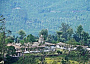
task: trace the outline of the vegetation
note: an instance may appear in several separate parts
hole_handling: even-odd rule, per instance
[[[15,63],[13,64],[38,64],[39,61],[38,58],[37,58],[33,56],[28,55],[30,56],[26,57],[20,57],[18,61]]]
[[[21,41],[26,35],[24,31],[23,30],[19,30],[18,33],[20,36]]]
[[[6,46],[5,43],[6,45],[5,40],[5,29],[6,31],[5,26],[5,17],[4,19],[2,14],[0,17],[0,56],[1,60],[5,60],[4,54],[5,56],[5,50]]]
[[[55,55],[53,54],[57,53],[59,56],[59,54],[62,56],[54,57],[48,57],[42,56],[46,54],[47,56],[47,53],[43,54],[43,53],[38,54],[40,55],[40,54],[42,55],[41,58],[39,56],[39,60],[36,56],[35,58],[35,54],[33,55],[26,56],[20,57],[17,61],[16,60],[14,64],[23,64],[21,63],[30,64],[36,64],[40,63],[49,64],[56,64],[54,63],[59,64],[75,64],[84,63],[82,64],[88,63],[89,59],[89,52],[84,49],[82,49],[84,48],[80,46],[76,48],[78,49],[77,50],[66,52],[66,50],[64,51],[57,50],[56,52],[50,52],[49,54]],[[56,44],[56,43],[61,42],[62,42],[72,45],[85,45],[90,46],[90,37],[89,33],[85,32],[82,26],[83,25],[79,25],[76,30],[75,33],[69,24],[63,23],[62,22],[60,30],[56,31],[56,34],[52,35],[48,34],[48,30],[46,29],[42,29],[39,34],[42,35],[43,35],[45,41]],[[16,51],[15,47],[11,46],[7,47],[6,44],[9,43],[17,42],[22,44],[23,46],[24,44],[25,43],[29,43],[33,44],[33,42],[36,42],[38,38],[38,37],[35,36],[31,34],[27,35],[26,34],[24,30],[19,30],[18,32],[18,36],[15,37],[14,34],[12,37],[11,32],[13,31],[7,30],[6,31],[5,22],[5,18],[2,17],[4,16],[0,16],[0,61],[4,60],[5,58],[4,56],[6,56],[6,60],[5,62],[8,64],[14,63],[12,61],[12,57],[10,56],[14,56],[16,54],[15,50]],[[7,32],[7,36],[6,34]]]
[[[58,30],[58,27],[60,27],[60,25],[62,22],[69,23],[74,29],[76,25],[77,26],[80,25],[80,24],[84,26],[85,31],[88,31],[89,32],[88,28],[89,29],[90,29],[89,27],[90,21],[89,23],[90,19],[89,21],[90,15],[90,4],[89,6],[90,2],[89,4],[90,1],[88,0],[77,0],[79,1],[72,0],[74,1],[70,0],[69,1],[65,0],[54,0],[56,1],[52,0],[53,1],[49,0],[42,1],[42,0],[37,1],[35,0],[36,1],[31,0],[23,1],[21,0],[17,1],[11,0],[13,1],[9,0],[8,3],[6,0],[2,1],[4,0],[1,0],[0,5],[1,6],[0,11],[1,9],[0,14],[4,13],[3,14],[5,17],[6,15],[6,17],[9,22],[7,22],[7,29],[11,29],[12,33],[13,31],[16,36],[15,30],[16,31],[22,29],[24,29],[27,34],[31,34],[38,35],[39,31],[45,28],[48,28],[49,33],[52,34]],[[13,12],[11,12],[12,10],[13,8]],[[31,4],[32,6],[29,5]],[[12,28],[13,26],[13,30]],[[53,3],[55,4],[52,4]]]
[[[14,56],[16,54],[16,50],[14,46],[8,46],[7,49],[7,55],[9,55],[10,57],[10,55]]]
[[[45,41],[47,39],[48,35],[48,30],[46,29],[42,29],[40,33],[39,34],[40,36],[43,35]]]

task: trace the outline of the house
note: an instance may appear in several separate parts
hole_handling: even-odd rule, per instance
[[[90,54],[90,48],[86,48],[87,52],[88,50]]]
[[[63,49],[71,51],[72,50],[76,50],[76,46],[75,48],[74,45],[67,44],[65,43],[60,42],[56,44],[56,48]]]
[[[46,45],[45,49],[46,48],[50,51],[55,51],[56,47],[56,44],[48,43],[50,42],[45,42],[45,47]]]
[[[67,44],[61,42],[56,44],[56,48],[65,49],[66,49],[66,46]]]
[[[7,46],[14,46],[16,50],[16,56],[19,56],[17,57],[22,56],[22,51],[20,46],[22,45],[19,43],[8,43]]]

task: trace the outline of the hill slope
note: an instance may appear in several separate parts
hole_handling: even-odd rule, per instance
[[[9,29],[14,33],[12,34],[16,34],[17,31],[21,29],[25,30],[26,33],[29,34],[31,33],[35,35],[39,35],[38,34],[41,29],[48,29],[51,34],[55,33],[57,29],[58,30],[59,30],[60,24],[63,22],[70,24],[74,29],[79,25],[82,24],[85,30],[89,32],[90,32],[90,25],[89,27],[90,21],[90,0],[74,0],[76,1],[72,0],[43,0],[45,1],[39,0],[22,0],[24,1],[20,0],[0,0],[0,14],[3,14],[5,16],[7,23],[7,29]]]

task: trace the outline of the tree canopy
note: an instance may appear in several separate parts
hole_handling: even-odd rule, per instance
[[[19,30],[18,33],[20,35],[20,39],[23,39],[26,35],[26,34],[23,30]]]
[[[48,35],[48,30],[46,29],[42,29],[39,34],[39,35],[43,35],[45,40],[47,39]]]

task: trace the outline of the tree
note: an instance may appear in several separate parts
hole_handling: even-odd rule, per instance
[[[68,35],[67,31],[70,27],[68,24],[64,23],[63,24],[62,22],[60,31],[64,32],[62,34],[62,38],[66,38],[65,39],[66,42]]]
[[[18,36],[15,38],[15,42],[18,43],[19,43],[20,39]]]
[[[73,29],[71,28],[70,28],[67,30],[68,36],[69,41],[73,33]]]
[[[80,36],[78,37],[81,38],[81,34],[83,30],[82,24],[81,26],[80,24],[77,28],[77,29],[76,33]]]
[[[76,41],[74,38],[71,38],[68,42],[67,40],[67,44],[73,45],[77,45],[79,43],[77,42]]]
[[[48,35],[48,30],[46,29],[42,29],[39,34],[40,36],[43,35],[45,40],[47,39]]]
[[[0,41],[2,45],[2,49],[1,47],[2,52],[1,55],[3,55],[3,61],[4,59],[5,47],[5,33],[6,35],[5,30],[6,30],[5,25],[5,17],[4,19],[2,14],[0,17],[0,33],[2,34],[1,41]]]
[[[63,32],[61,31],[57,31],[57,37],[59,42],[60,42],[61,36]]]
[[[84,63],[88,61],[89,59],[89,52],[86,50],[82,48],[84,47],[78,46],[77,49],[77,53],[79,57],[79,59],[82,58],[80,59],[84,61]]]
[[[21,41],[26,35],[26,34],[23,30],[19,30],[18,33],[20,36]]]
[[[2,53],[3,55],[3,40],[2,42],[3,38],[3,34],[1,32],[0,35],[0,60],[1,58],[0,62],[1,61],[3,57]]]
[[[11,30],[7,30],[8,34],[9,37],[12,33],[12,31]]]
[[[59,49],[57,52],[58,54],[62,54],[62,53]]]
[[[78,43],[80,40],[80,39],[77,33],[74,33],[73,37]]]
[[[87,39],[88,41],[89,35],[87,32],[83,31],[82,30],[81,37],[84,42],[83,44],[86,45],[88,44]]]
[[[6,43],[10,43],[14,42],[14,37],[12,36],[10,36],[6,38]]]
[[[7,53],[10,57],[10,55],[14,56],[16,54],[16,50],[14,46],[8,46],[7,49]]]
[[[29,35],[28,35],[26,39],[27,39],[27,42],[35,42],[35,37],[31,34]],[[25,39],[24,38],[24,40],[25,40]]]
[[[64,23],[62,23],[61,26],[61,31],[65,33],[70,27],[68,24]]]
[[[57,40],[57,36],[55,35],[50,35],[52,34],[48,35],[48,37],[46,41],[49,42],[54,43],[54,44],[58,42],[56,42]]]

